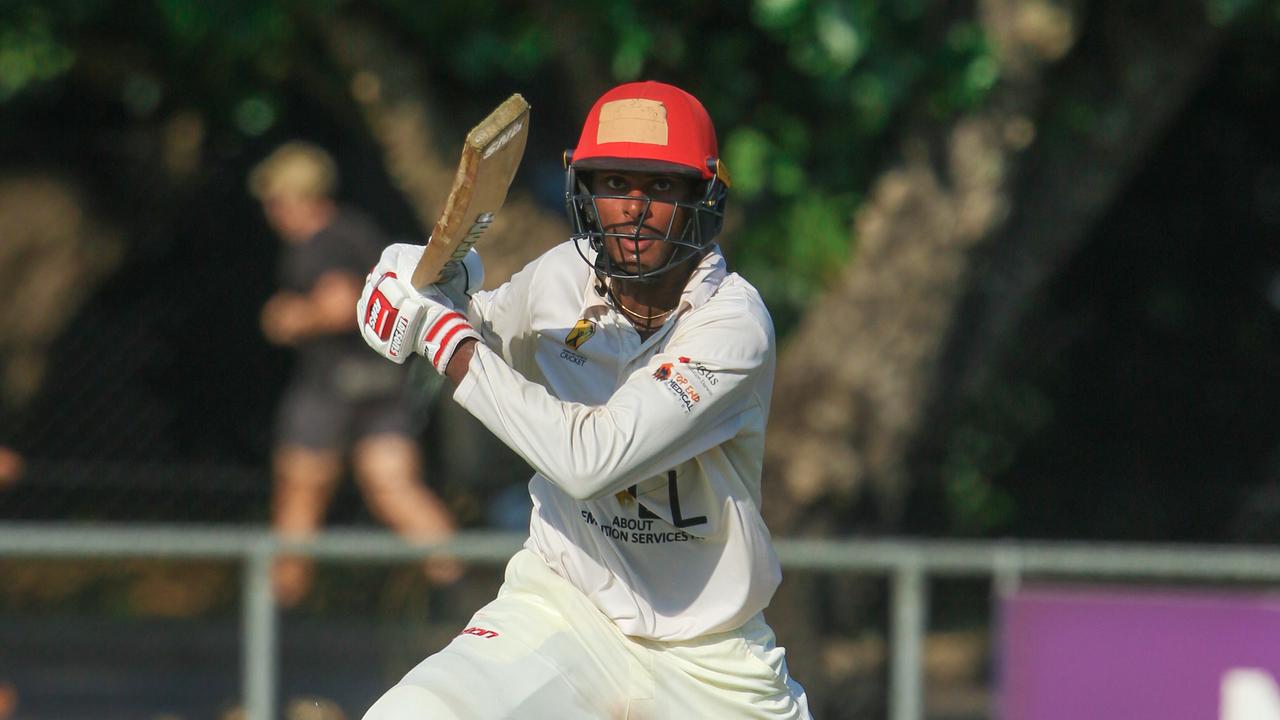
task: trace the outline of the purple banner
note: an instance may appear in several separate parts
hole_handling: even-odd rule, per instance
[[[1213,593],[1144,590],[1031,588],[1005,598],[1002,603],[1000,675],[1002,720],[1280,720],[1280,595]]]

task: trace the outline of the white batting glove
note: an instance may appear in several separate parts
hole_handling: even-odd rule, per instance
[[[380,354],[401,365],[413,351],[426,358],[442,376],[461,342],[468,338],[479,340],[479,336],[463,314],[456,311],[444,295],[434,289],[423,295],[393,272],[368,276],[357,309],[360,331],[367,344]]]
[[[466,256],[460,261],[451,262],[445,266],[438,281],[422,290],[433,287],[442,292],[455,307],[464,307],[472,294],[482,287],[484,276],[484,269],[479,253],[472,247]],[[390,271],[407,282],[411,282],[412,275],[424,251],[425,246],[405,243],[396,243],[387,247],[372,272],[373,276],[378,277]]]

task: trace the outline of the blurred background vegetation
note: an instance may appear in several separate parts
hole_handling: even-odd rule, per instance
[[[1274,542],[1280,531],[1280,147],[1280,4],[1271,0],[1176,0],[1157,4],[1092,0],[862,0],[418,2],[403,0],[194,0],[1,2],[0,16],[0,440],[26,456],[27,474],[0,498],[0,518],[261,522],[266,515],[269,418],[289,360],[259,337],[256,316],[275,279],[276,245],[244,187],[245,170],[283,140],[302,137],[330,148],[342,167],[342,199],[370,211],[396,237],[421,240],[444,199],[461,135],[509,92],[522,92],[534,107],[530,145],[511,201],[484,252],[495,281],[564,236],[561,159],[593,98],[617,82],[647,77],[677,83],[700,97],[712,113],[734,182],[725,246],[735,267],[764,292],[782,344],[766,482],[769,521],[778,535],[860,534]],[[501,476],[437,449],[432,462],[460,508],[475,502],[476,487],[524,480],[516,461]],[[778,599],[779,613],[798,616],[819,586],[798,582]],[[446,406],[433,410],[458,437],[476,430]],[[779,625],[787,644],[818,645],[810,628]]]
[[[839,365],[843,343],[869,347],[873,360],[892,365],[882,346],[911,333],[943,335],[942,344],[895,372],[914,389],[904,402],[920,409],[896,430],[898,451],[825,437],[848,463],[799,482],[801,499],[837,490],[845,504],[896,525],[909,493],[924,486],[920,508],[941,503],[950,521],[921,531],[1125,534],[1104,516],[1054,524],[1038,516],[1036,493],[1066,493],[1088,478],[1109,477],[1108,487],[1136,484],[1135,465],[1162,466],[1158,457],[1134,460],[1132,452],[1165,455],[1190,437],[1217,434],[1213,408],[1234,406],[1219,387],[1199,404],[1197,373],[1216,371],[1180,358],[1133,356],[1133,343],[1097,336],[1135,322],[1124,337],[1183,332],[1188,343],[1218,348],[1208,362],[1275,352],[1274,291],[1264,276],[1236,293],[1254,291],[1249,319],[1227,316],[1193,283],[1221,274],[1164,266],[1216,235],[1217,256],[1251,252],[1273,259],[1275,170],[1262,159],[1233,158],[1233,179],[1253,196],[1225,207],[1194,174],[1162,193],[1133,184],[1144,169],[1182,156],[1222,158],[1225,130],[1185,128],[1190,137],[1170,145],[1165,135],[1211,104],[1234,102],[1234,122],[1250,123],[1274,86],[1276,5],[1258,0],[1174,3],[1145,19],[1135,3],[1114,8],[1084,2],[624,2],[516,3],[103,1],[0,4],[0,122],[4,179],[10,196],[39,179],[47,202],[71,192],[85,226],[66,231],[94,238],[95,261],[84,260],[77,302],[86,313],[172,292],[133,319],[156,327],[150,340],[185,358],[152,371],[193,377],[192,397],[162,399],[161,453],[252,460],[261,443],[229,440],[216,431],[242,427],[259,391],[241,378],[247,364],[268,384],[283,364],[250,331],[255,308],[271,279],[274,248],[242,190],[243,170],[273,145],[296,135],[320,141],[339,153],[346,199],[371,210],[400,237],[420,237],[439,203],[459,134],[507,91],[523,91],[536,108],[533,142],[520,181],[531,201],[507,218],[508,237],[534,226],[551,238],[518,239],[494,253],[501,276],[556,238],[561,187],[558,153],[576,138],[577,123],[593,97],[611,83],[653,77],[684,85],[703,100],[718,122],[723,152],[735,179],[732,223],[724,238],[737,268],[763,290],[785,343],[820,297],[845,292],[867,300],[909,304],[916,289],[901,276],[847,290],[840,282],[859,261],[855,213],[884,202],[871,196],[896,167],[933,164],[931,181],[957,187],[946,134],[973,117],[998,117],[1006,146],[982,161],[1002,165],[997,215],[1042,214],[1021,220],[988,219],[944,284],[944,320],[878,331],[872,318],[857,339],[835,335],[819,348]],[[1056,213],[1085,216],[1072,237],[1036,267],[1024,294],[1012,294],[998,330],[976,330],[995,349],[946,357],[946,335],[970,329],[966,315],[1007,245],[1035,246]],[[1275,437],[1258,437],[1247,450],[1251,464],[1206,481],[1202,472],[1242,454],[1208,447],[1198,471],[1179,461],[1157,471],[1161,484],[1221,488],[1219,522],[1188,502],[1188,517],[1151,527],[1151,537],[1229,535],[1237,492],[1275,478]],[[1072,399],[1063,388],[1103,382],[1090,363],[1141,363],[1155,402],[1181,408],[1082,422],[1115,437],[1117,421],[1138,430],[1145,447],[1106,447],[1079,437],[1072,415],[1122,414],[1106,388]],[[41,355],[53,337],[4,342],[6,417],[11,437],[26,423],[45,380]],[[1137,258],[1138,236],[1106,237],[1125,210],[1167,219],[1171,212],[1195,213],[1200,224],[1170,223],[1167,234]],[[1048,209],[1019,187],[1035,187],[1038,173],[1094,185]],[[1119,150],[1096,160],[1116,167],[1056,169],[1054,154],[1071,145],[1113,143]],[[1156,94],[1168,107],[1142,108],[1142,94],[1108,86],[1161,78],[1158,63],[1182,63],[1189,68]],[[224,426],[181,438],[191,407],[222,399]],[[1144,310],[1117,308],[1114,317],[1079,318],[1118,282]],[[860,456],[905,451],[922,441],[928,467],[887,470]],[[1108,267],[1079,278],[1097,248],[1135,248],[1127,274]],[[894,223],[890,243],[927,249],[926,213]],[[1188,36],[1195,42],[1123,58],[1125,34],[1132,45]],[[780,413],[811,415],[813,402],[780,399]],[[1059,462],[1070,447],[1090,447],[1094,459]],[[1147,111],[1153,126],[1136,130],[1124,124]],[[957,197],[956,212],[993,199]],[[128,277],[170,287],[125,289]],[[1229,339],[1211,337],[1225,322],[1238,327]],[[819,397],[832,385],[805,377]],[[942,380],[960,380],[958,393],[936,387]],[[1093,360],[1071,360],[1091,342]],[[842,435],[867,434],[846,419]],[[861,382],[887,385],[885,372]],[[434,172],[438,178],[415,181],[414,173]]]

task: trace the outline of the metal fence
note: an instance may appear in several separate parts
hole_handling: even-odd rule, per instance
[[[1071,543],[967,542],[898,540],[781,540],[777,542],[778,555],[787,569],[882,575],[890,579],[890,618],[889,713],[892,720],[921,720],[924,716],[923,652],[929,602],[929,578],[965,576],[990,578],[997,593],[1015,589],[1025,576],[1149,579],[1184,582],[1223,581],[1272,582],[1280,579],[1280,554],[1269,548]],[[524,537],[507,533],[466,532],[444,545],[409,545],[387,532],[336,529],[305,543],[285,543],[260,527],[137,526],[113,527],[36,523],[0,523],[0,559],[81,558],[216,559],[241,563],[241,691],[248,719],[266,720],[274,715],[278,683],[277,612],[271,595],[269,572],[275,556],[285,553],[310,555],[320,560],[392,562],[421,559],[426,553],[441,552],[474,564],[502,564],[520,547]]]

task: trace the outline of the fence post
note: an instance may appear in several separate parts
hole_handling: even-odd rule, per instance
[[[243,702],[248,720],[271,720],[274,714],[277,679],[276,611],[271,583],[271,570],[274,559],[274,541],[268,538],[253,544],[245,557],[242,578],[243,606],[241,647],[242,651],[242,684]]]
[[[892,645],[897,649],[891,654],[889,707],[891,720],[923,720],[923,678],[924,640],[926,616],[926,593],[924,573],[917,558],[910,558],[895,569],[892,577],[891,600]]]
[[[1020,556],[1016,550],[1008,547],[1000,546],[994,549],[992,556],[993,595],[998,599],[1011,595],[1017,591],[1021,584],[1022,570]]]

